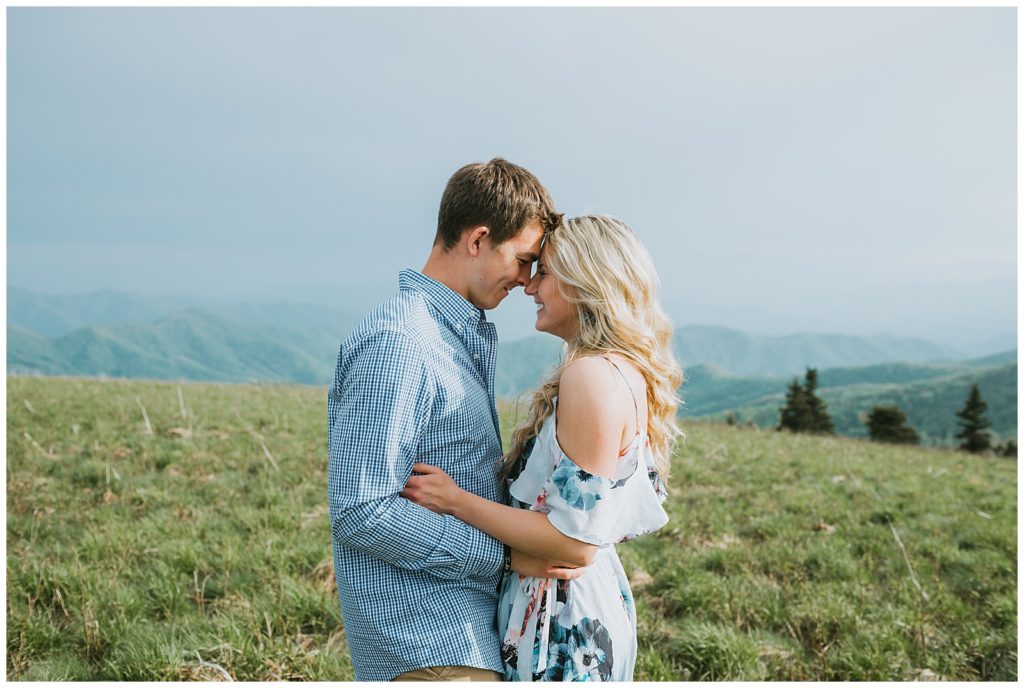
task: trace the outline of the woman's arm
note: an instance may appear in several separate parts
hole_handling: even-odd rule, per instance
[[[564,372],[560,382],[558,412],[558,440],[562,448],[579,467],[595,475],[610,476],[614,474],[628,418],[632,418],[634,411],[628,388],[605,360],[591,357],[574,362]],[[544,513],[506,506],[462,490],[442,469],[418,462],[413,467],[414,474],[407,482],[402,496],[433,511],[452,515],[521,552],[572,566],[586,566],[591,562],[598,547],[566,536],[555,528]]]
[[[510,568],[516,573],[524,576],[565,580],[573,580],[579,578],[587,571],[587,567],[568,567],[558,562],[539,558],[511,548],[510,553]]]
[[[545,514],[503,505],[461,489],[442,469],[427,464],[417,463],[412,466],[414,473],[422,473],[409,478],[400,495],[434,512],[450,514],[517,550],[538,558],[550,560],[573,567],[588,566],[596,553],[597,547],[566,536],[552,526]]]

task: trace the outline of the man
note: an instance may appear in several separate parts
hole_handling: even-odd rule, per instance
[[[399,276],[399,294],[380,305],[343,342],[328,400],[329,444],[328,488],[337,586],[357,680],[499,680],[502,665],[495,622],[497,587],[503,570],[555,577],[545,563],[505,549],[502,544],[451,516],[434,514],[399,496],[415,462],[422,461],[442,468],[463,488],[495,501],[501,497],[495,468],[502,451],[494,393],[496,334],[483,311],[496,307],[516,286],[526,286],[544,234],[561,222],[548,193],[531,172],[497,157],[486,164],[466,164],[451,177],[442,197],[435,240],[423,271],[403,270]]]

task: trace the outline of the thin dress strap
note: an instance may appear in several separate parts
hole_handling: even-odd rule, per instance
[[[605,356],[600,356],[607,361],[617,370],[624,381],[628,390],[629,390],[634,405],[635,415],[635,422],[636,434],[640,434],[639,417],[639,413],[638,406],[634,392],[628,380],[620,368],[612,359]]]

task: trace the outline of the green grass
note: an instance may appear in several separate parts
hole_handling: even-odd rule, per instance
[[[183,419],[174,383],[9,377],[7,395],[7,678],[14,680],[218,680],[221,670],[238,680],[351,680],[353,676],[333,584],[325,484],[326,450],[325,390],[320,387],[182,384],[187,417]],[[882,446],[854,440],[810,437],[694,423],[674,463],[668,527],[618,548],[638,600],[640,653],[637,680],[896,680],[926,677],[1015,680],[1017,676],[1016,463],[947,451]],[[154,434],[148,434],[137,399],[146,409]]]

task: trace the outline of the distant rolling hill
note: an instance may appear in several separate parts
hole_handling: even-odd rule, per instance
[[[105,326],[117,324],[148,324],[172,312],[198,305],[200,300],[188,297],[160,297],[148,298],[107,290],[78,295],[61,295],[45,294],[9,286],[7,290],[7,322],[9,328],[14,327],[48,337],[58,337],[89,326]]]
[[[53,375],[68,374],[66,363],[55,348],[51,339],[41,335],[13,325],[8,325],[7,332],[7,367],[9,373],[20,373],[24,372],[36,374]]]
[[[785,377],[735,375],[717,366],[699,365],[686,371],[686,379],[682,388],[682,394],[686,402],[684,413],[696,417],[712,416],[731,410],[753,406],[765,401],[781,405],[787,384],[795,377],[802,379],[802,374]],[[949,379],[971,374],[981,369],[1016,365],[1017,355],[1016,350],[966,361],[922,364],[888,363],[865,366],[836,368],[819,370],[819,386],[823,389],[847,387],[860,387],[865,389],[870,385],[884,385],[901,386],[920,381]]]
[[[803,371],[806,366],[822,369],[843,366],[859,366],[887,362],[920,362],[963,358],[957,351],[921,339],[885,336],[857,336],[830,334],[796,334],[784,336],[760,336],[720,327],[689,325],[676,330],[673,340],[676,351],[685,368],[701,364],[713,364],[736,375],[753,376],[772,376],[789,375]]]
[[[8,328],[8,370],[12,373],[33,373],[163,379],[180,379],[240,382],[253,381],[286,381],[310,384],[326,384],[332,373],[344,323],[325,324],[297,329],[256,325],[246,326],[218,315],[197,309],[191,309],[166,316],[149,325],[89,326],[50,340],[17,328]]]
[[[911,424],[923,434],[926,442],[949,444],[957,428],[955,414],[962,406],[971,382],[978,381],[990,408],[988,416],[996,433],[1005,438],[1016,437],[1016,350],[972,360],[937,363],[886,363],[864,366],[851,366],[819,370],[819,379],[823,397],[828,403],[839,433],[857,437],[867,436],[862,417],[877,403],[895,403],[907,412]],[[735,375],[717,365],[700,364],[686,369],[681,394],[684,401],[681,411],[682,418],[712,418],[723,420],[729,411],[737,413],[741,421],[752,421],[762,427],[776,427],[787,384],[793,376]],[[558,343],[545,344],[540,337],[502,345],[496,384],[499,396],[514,397],[524,391],[525,376],[537,374],[523,362],[533,357],[547,361],[549,368],[558,361]]]
[[[972,383],[977,383],[988,405],[986,416],[992,424],[992,430],[1005,439],[1017,436],[1017,366],[1016,351],[957,364],[919,366],[902,364],[820,371],[820,395],[826,402],[838,433],[855,437],[866,437],[865,417],[876,404],[895,404],[907,413],[909,424],[921,433],[925,442],[931,444],[951,444],[958,427],[955,414],[963,405]],[[762,427],[776,427],[779,420],[779,408],[783,405],[787,380],[778,378],[772,391],[771,379],[734,377],[704,368],[693,371],[689,386],[684,384],[683,393],[687,401],[684,415],[723,419],[729,411],[736,414],[740,422],[752,422]]]
[[[552,336],[533,336],[521,340],[499,343],[495,381],[495,395],[500,398],[514,398],[535,388],[546,374],[558,364],[562,347],[562,341]]]
[[[893,362],[921,363],[961,358],[955,351],[920,339],[883,336],[865,337],[825,334],[807,334],[773,337],[750,335],[729,328],[689,325],[676,330],[673,337],[673,346],[688,376],[694,379],[707,379],[704,366],[711,366],[723,375],[742,377],[739,387],[771,388],[770,379],[801,374],[808,365],[822,369],[846,366],[863,366]],[[550,336],[540,335],[501,345],[499,357],[499,372],[496,387],[499,396],[513,397],[534,387],[544,374],[558,362],[560,340]],[[721,387],[731,387],[731,383],[723,381]],[[764,379],[759,387],[753,379]]]

